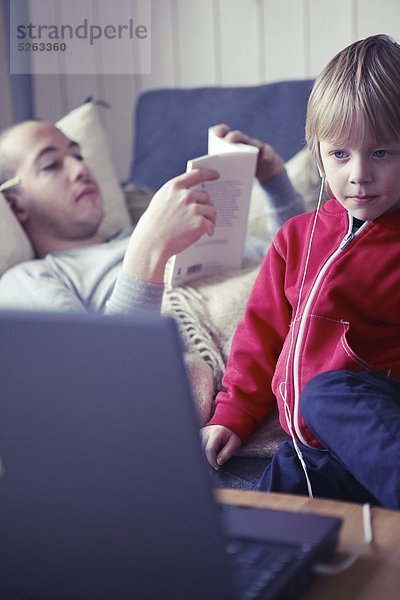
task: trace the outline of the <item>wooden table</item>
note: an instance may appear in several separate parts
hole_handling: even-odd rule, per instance
[[[301,600],[400,600],[400,512],[371,507],[374,539],[372,543],[364,547],[360,559],[346,571],[333,576],[317,576],[303,596]],[[338,553],[342,557],[364,543],[361,505],[321,499],[311,499],[301,496],[233,490],[218,490],[217,495],[218,500],[227,503],[279,509],[311,512],[341,517],[343,522],[339,543]]]

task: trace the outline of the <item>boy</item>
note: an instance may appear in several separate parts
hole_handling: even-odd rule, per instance
[[[235,335],[223,382],[226,390],[217,396],[215,415],[202,431],[203,443],[210,465],[218,470],[272,411],[277,401],[281,426],[293,438],[283,444],[262,475],[258,489],[315,495],[360,502],[370,502],[392,508],[400,508],[400,192],[400,46],[387,36],[377,35],[354,43],[338,54],[317,78],[309,100],[306,128],[307,141],[317,161],[331,198],[321,209],[292,219],[278,233],[264,261]]]

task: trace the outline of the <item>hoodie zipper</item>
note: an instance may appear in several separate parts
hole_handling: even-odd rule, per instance
[[[303,338],[308,316],[316,294],[319,288],[327,270],[341,252],[360,232],[368,222],[367,220],[356,232],[352,232],[353,226],[353,218],[349,213],[349,225],[347,233],[338,247],[327,260],[317,277],[309,293],[304,309],[303,314],[300,318],[300,324],[294,349],[293,360],[293,381],[294,399],[293,406],[294,426],[297,437],[303,444],[309,446],[302,434],[299,424],[299,401],[300,397],[299,366]]]

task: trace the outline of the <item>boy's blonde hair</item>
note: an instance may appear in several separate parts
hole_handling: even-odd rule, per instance
[[[388,36],[380,34],[355,42],[337,54],[322,71],[315,81],[308,103],[306,126],[306,141],[321,168],[319,142],[323,139],[341,145],[348,139],[349,135],[359,135],[361,139],[366,133],[372,134],[378,143],[391,140],[400,141],[400,45]]]

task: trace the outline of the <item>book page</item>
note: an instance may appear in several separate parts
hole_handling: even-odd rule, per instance
[[[250,197],[258,154],[258,149],[252,146],[241,144],[232,144],[211,134],[216,140],[210,142],[211,150],[219,152],[194,159],[188,162],[188,171],[194,168],[210,168],[219,172],[220,176],[218,180],[203,183],[200,187],[208,192],[217,211],[216,225],[214,235],[210,237],[205,235],[193,245],[173,258],[169,274],[169,282],[171,286],[182,285],[194,279],[223,271],[240,268],[242,261],[244,248]]]
[[[258,155],[258,149],[251,145],[242,143],[231,143],[226,141],[225,138],[218,137],[214,132],[212,127],[208,131],[208,155],[242,152],[247,152]]]

